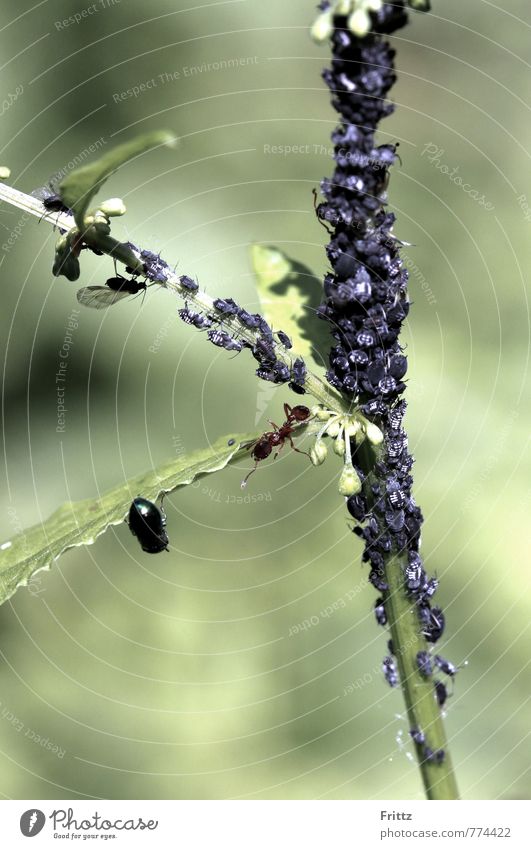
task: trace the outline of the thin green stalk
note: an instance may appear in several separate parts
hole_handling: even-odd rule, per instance
[[[414,742],[418,763],[428,799],[458,799],[459,795],[439,706],[435,694],[433,679],[421,676],[416,658],[419,651],[428,652],[430,647],[422,632],[415,599],[408,595],[404,578],[404,572],[408,565],[407,553],[398,554],[392,550],[384,565],[385,579],[389,589],[382,593],[402,690],[408,716],[409,728],[419,730],[425,735],[426,743],[433,752],[444,750],[445,756],[442,764],[426,760],[424,746]],[[372,484],[380,483],[375,470],[376,463],[384,460],[384,448],[374,448],[365,440],[355,451],[355,461],[366,474],[363,490],[369,509],[374,509],[375,499],[372,490]]]
[[[425,735],[426,742],[433,751],[444,750],[446,756],[441,764],[426,760],[423,746],[415,744],[416,751],[427,796],[429,800],[458,799],[459,795],[448,748],[441,714],[435,695],[433,680],[422,676],[416,662],[417,652],[429,649],[421,631],[416,605],[407,595],[404,584],[404,569],[407,565],[407,557],[392,554],[387,561],[385,569],[389,589],[384,595],[385,606],[409,721],[410,728],[420,729]]]

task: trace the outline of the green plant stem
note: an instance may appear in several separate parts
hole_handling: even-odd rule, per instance
[[[63,213],[49,212],[37,198],[23,193],[0,181],[0,201],[4,201],[64,231],[76,230],[76,224],[73,216]],[[98,233],[94,227],[89,227],[83,235],[83,242],[89,246],[101,251],[141,275],[144,270],[143,265],[128,245],[117,240],[111,236]],[[338,413],[355,412],[357,408],[351,408],[337,393],[333,392],[321,378],[308,370],[305,382],[305,390],[315,398],[317,402]],[[169,272],[165,281],[156,282],[206,312],[215,312],[214,299],[201,290],[191,292],[181,285],[179,275]],[[244,326],[234,318],[220,315],[219,325],[253,345],[257,342],[258,333]],[[296,355],[277,342],[275,346],[275,352],[278,359],[290,368]]]
[[[415,744],[416,752],[427,796],[430,800],[458,799],[459,795],[448,748],[441,714],[435,695],[433,680],[422,676],[416,662],[416,653],[429,648],[420,630],[419,619],[415,603],[408,598],[404,584],[404,569],[407,565],[407,556],[391,554],[385,566],[386,577],[389,589],[384,595],[385,606],[410,726],[422,731],[426,737],[426,743],[433,751],[444,750],[445,756],[443,763],[439,764],[425,759],[423,747]]]
[[[424,732],[427,743],[432,750],[445,749],[445,761],[441,764],[425,761],[422,747],[415,744],[428,799],[457,799],[458,793],[446,741],[443,723],[435,696],[433,682],[421,676],[416,663],[417,652],[429,648],[420,631],[420,625],[415,604],[408,598],[404,585],[403,569],[406,564],[400,556],[394,554],[389,557],[385,568],[389,590],[383,595],[410,725]],[[0,183],[0,199],[64,231],[76,229],[74,217],[64,213],[48,212],[38,199]],[[84,242],[108,255],[140,274],[144,271],[142,263],[127,244],[118,241],[109,235],[97,233],[92,226],[83,236]],[[315,374],[308,371],[305,384],[306,391],[328,409],[338,413],[356,413],[356,408],[350,407]],[[159,283],[207,313],[215,310],[212,298],[203,291],[191,292],[180,284],[179,276],[171,272],[165,281]],[[251,344],[256,342],[257,334],[234,319],[224,317],[220,323],[230,332],[237,334]],[[370,475],[376,454],[365,441],[357,452],[357,461],[361,461],[362,466]],[[278,343],[275,351],[279,360],[291,367],[294,355]],[[316,432],[321,425],[313,422],[302,429],[309,434]],[[246,454],[244,446],[232,459],[235,460]]]
[[[427,744],[434,752],[441,749],[446,753],[442,764],[425,760],[424,747],[414,743],[427,798],[434,800],[459,798],[441,713],[435,694],[433,679],[422,677],[416,661],[418,651],[428,651],[430,647],[422,633],[416,603],[408,595],[404,579],[404,571],[408,564],[406,553],[398,554],[392,551],[387,557],[384,567],[388,591],[383,593],[386,613],[410,727],[422,731],[425,735]],[[376,461],[383,461],[383,449],[373,447],[365,440],[356,450],[355,460],[366,474],[363,490],[369,509],[373,508],[375,499],[371,486],[376,483],[382,484],[375,472]]]

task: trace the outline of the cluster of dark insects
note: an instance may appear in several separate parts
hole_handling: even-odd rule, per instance
[[[453,680],[459,668],[440,655],[431,656],[427,650],[417,652],[416,661],[420,674],[425,678],[431,677],[435,668],[448,676]],[[443,633],[445,621],[443,611],[437,607],[421,607],[420,612],[422,627],[422,633],[428,642],[436,642]],[[375,618],[379,625],[385,626],[388,621],[383,597],[379,597],[376,601],[374,607]],[[435,693],[438,703],[441,707],[445,704],[448,695],[445,685],[439,681],[434,681]],[[390,683],[387,671],[390,667],[387,657],[384,661],[384,673],[387,681]],[[392,644],[390,640],[390,651],[393,655]]]
[[[280,343],[287,351],[293,347],[288,335],[281,330],[276,332],[276,337],[266,320],[259,314],[253,314],[241,307],[231,298],[216,298],[213,302],[214,311],[202,312],[191,309],[187,303],[177,311],[182,321],[200,330],[206,330],[208,340],[216,346],[237,354],[247,346],[259,364],[256,373],[260,378],[277,384],[286,383],[297,394],[305,394],[306,367],[303,360],[297,356],[289,366],[277,358],[276,347]],[[171,273],[169,266],[159,255],[146,250],[140,251],[133,243],[125,243],[142,264],[144,280],[130,268],[125,269],[132,276],[126,277],[117,273],[115,264],[115,276],[108,278],[104,285],[89,286],[78,289],[77,300],[85,306],[95,309],[104,309],[126,298],[146,291],[149,283],[165,282]],[[229,325],[232,319],[244,329],[258,331],[254,345],[239,337],[238,330]],[[43,202],[48,208],[60,211],[66,210],[59,195],[49,192]],[[193,294],[199,289],[197,281],[187,275],[181,275],[178,280],[184,291]]]
[[[438,587],[438,580],[434,578],[427,578],[420,559],[414,552],[409,552],[409,563],[404,570],[404,580],[409,593],[415,599],[420,623],[420,632],[428,642],[433,644],[441,638],[445,627],[445,617],[440,607],[431,606],[430,602]],[[439,707],[443,708],[450,694],[445,682],[433,676],[438,672],[447,676],[453,683],[459,667],[439,654],[432,655],[430,651],[422,650],[416,654],[416,665],[422,678],[433,680],[434,696]],[[442,763],[445,756],[444,750],[433,751],[426,742],[424,733],[419,728],[413,728],[410,732],[413,741],[421,747],[424,759],[429,762]],[[387,683],[394,688],[398,683],[398,670],[393,657],[394,653],[392,641],[388,643],[389,655],[384,658],[382,668]],[[373,608],[378,625],[385,626],[388,620],[383,597],[378,597]],[[390,494],[395,501],[394,507],[401,507],[403,495],[398,488]],[[387,586],[383,585],[381,591],[386,592]]]
[[[200,330],[207,330],[207,339],[216,346],[237,354],[248,347],[259,364],[256,373],[259,378],[278,384],[287,383],[296,394],[305,394],[304,384],[306,377],[306,366],[301,358],[295,358],[290,367],[278,359],[276,348],[279,342],[286,350],[292,349],[292,342],[288,335],[279,329],[275,334],[265,319],[259,313],[253,314],[241,307],[231,298],[216,298],[213,302],[214,311],[205,313],[193,312],[186,303],[184,308],[179,310],[179,316],[185,322],[194,326]],[[238,323],[243,328],[258,332],[254,345],[240,337],[237,329]],[[179,278],[181,285],[189,291],[194,291],[197,285],[191,278],[184,276]]]
[[[453,681],[458,670],[456,666],[446,659],[438,654],[432,657],[428,651],[421,650],[416,654],[416,663],[420,673],[425,678],[431,678],[436,668],[445,674]],[[429,762],[442,763],[445,757],[444,749],[434,751],[427,745],[425,735],[419,728],[411,728],[410,734],[414,742],[421,748],[424,759]],[[392,641],[389,641],[388,646],[390,654],[383,659],[382,670],[387,683],[392,687],[398,686],[399,681],[397,665],[392,656],[394,653]],[[433,682],[435,699],[441,709],[445,704],[449,694],[446,686],[443,681],[434,678]],[[387,620],[382,599],[378,599],[375,605],[375,613],[378,624],[385,625]]]
[[[424,760],[426,761],[441,764],[445,758],[445,753],[443,749],[441,749],[434,751],[426,744],[426,738],[424,732],[417,728],[411,728],[410,734],[414,742],[422,749]]]

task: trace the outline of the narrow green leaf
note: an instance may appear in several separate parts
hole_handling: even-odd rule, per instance
[[[254,243],[251,247],[251,261],[257,282],[257,287],[263,314],[275,331],[282,330],[292,339],[294,351],[308,362],[312,359],[319,369],[327,368],[329,350],[332,342],[328,324],[316,316],[316,310],[322,300],[322,283],[306,266],[293,260],[277,248]]]
[[[149,150],[163,145],[171,147],[175,145],[176,139],[171,133],[164,131],[158,131],[141,135],[130,141],[115,147],[93,162],[75,170],[66,176],[59,185],[61,197],[66,206],[72,209],[78,226],[83,229],[83,220],[92,199],[109,176],[115,172],[121,165],[135,157]]]
[[[44,522],[29,529],[0,546],[0,604],[12,596],[18,587],[27,585],[33,575],[38,571],[49,568],[58,557],[70,547],[92,544],[109,526],[122,523],[127,515],[132,499],[140,494],[153,502],[162,495],[193,482],[198,477],[221,470],[230,462],[248,455],[246,447],[258,438],[259,434],[232,434],[221,438],[208,448],[195,452],[188,456],[175,458],[159,468],[136,477],[113,489],[100,498],[65,503]]]

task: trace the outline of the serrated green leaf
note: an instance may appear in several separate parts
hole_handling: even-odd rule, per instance
[[[320,371],[327,367],[328,355],[332,342],[328,324],[316,316],[316,310],[322,300],[322,282],[304,265],[295,261],[276,247],[254,244],[251,248],[251,263],[256,277],[258,294],[264,316],[275,331],[282,330],[292,339],[294,352],[304,358],[308,364],[311,359]]]
[[[149,150],[163,145],[173,147],[177,141],[171,133],[164,131],[158,131],[141,135],[130,141],[115,147],[93,162],[75,170],[66,176],[59,185],[59,191],[63,202],[73,211],[76,223],[83,230],[83,220],[92,199],[110,175],[114,173],[121,165],[135,157]]]
[[[49,569],[52,564],[63,552],[72,547],[91,544],[110,526],[122,523],[127,515],[132,499],[140,494],[153,502],[162,495],[193,482],[197,478],[225,468],[229,462],[248,456],[246,447],[258,438],[259,434],[234,434],[222,437],[207,449],[197,451],[186,457],[175,458],[157,469],[143,474],[113,489],[100,498],[65,503],[44,522],[29,529],[0,546],[0,604],[7,600],[21,586],[27,585],[33,574],[43,569]]]

